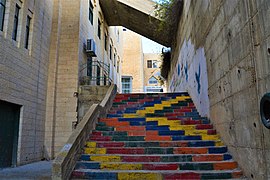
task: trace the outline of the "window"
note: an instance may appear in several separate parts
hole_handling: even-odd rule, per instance
[[[93,5],[91,1],[92,0],[89,0],[89,20],[93,26]]]
[[[120,34],[118,29],[117,34],[117,41],[119,44],[120,38]]]
[[[163,88],[159,86],[146,86],[145,88],[145,92],[150,93],[163,92]]]
[[[152,62],[152,66],[153,68],[157,68],[157,61],[153,60]]]
[[[147,60],[147,68],[152,68],[152,60]]]
[[[157,61],[158,60],[147,60],[147,68],[158,68]]]
[[[119,73],[119,69],[120,63],[118,60],[117,65],[117,73]]]
[[[89,57],[87,60],[87,76],[89,76],[91,80],[92,76],[92,70],[93,66],[92,63],[93,65],[92,61],[92,57]]]
[[[149,84],[157,84],[158,82],[156,78],[152,76],[149,80],[149,82],[148,80]]]
[[[112,59],[112,45],[110,45],[110,50],[109,55],[111,61]]]
[[[3,31],[4,21],[5,12],[5,8],[6,0],[0,0],[0,31]]]
[[[96,85],[100,86],[98,85],[100,85],[101,76],[100,78],[101,74],[101,71],[100,66],[97,66],[97,72]]]
[[[106,87],[107,81],[107,77],[104,73],[104,81],[103,83]]]
[[[104,48],[106,52],[107,50],[107,37],[108,39],[106,32],[104,35]]]
[[[29,41],[30,29],[31,17],[27,16],[26,28],[25,37],[25,46],[24,46],[27,50],[29,45]]]
[[[16,41],[17,39],[18,26],[19,16],[20,7],[19,7],[17,3],[16,5],[14,18],[13,31],[12,35],[12,39]]]
[[[122,77],[122,93],[131,93],[132,89],[132,83],[131,78],[133,77]]]
[[[114,66],[115,68],[116,62],[116,54],[114,52],[114,64],[113,62]]]
[[[99,40],[101,37],[101,23],[99,19],[98,20],[98,34]]]

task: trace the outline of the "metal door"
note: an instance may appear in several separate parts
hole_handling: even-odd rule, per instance
[[[0,101],[0,168],[10,167],[16,165],[17,153],[18,140],[19,124],[20,106],[10,103],[4,101]]]

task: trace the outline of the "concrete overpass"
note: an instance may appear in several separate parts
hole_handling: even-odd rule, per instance
[[[155,7],[156,3],[150,0],[100,0],[100,4],[107,22],[109,26],[123,26],[154,41],[170,48],[172,41],[172,35],[168,32],[170,32],[168,28],[160,28],[162,21],[155,16]]]

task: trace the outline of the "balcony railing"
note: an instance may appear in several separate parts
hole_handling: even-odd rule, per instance
[[[84,66],[81,70],[80,72],[86,70],[86,76],[82,76],[80,80],[80,85],[98,85],[96,86],[105,85],[111,85],[113,81],[112,80],[110,77],[110,65],[108,65],[103,62],[101,62],[97,60],[89,60]]]

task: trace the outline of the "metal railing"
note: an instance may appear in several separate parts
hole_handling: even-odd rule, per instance
[[[101,62],[97,60],[89,60],[86,64],[85,63],[80,71],[81,72],[85,70],[87,71],[86,76],[82,76],[80,80],[80,85],[98,85],[96,86],[103,85],[111,85],[113,81],[112,80],[110,77],[110,65],[107,64],[103,62]]]

